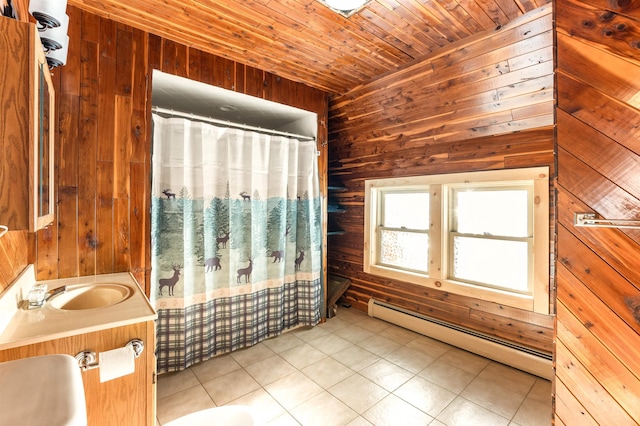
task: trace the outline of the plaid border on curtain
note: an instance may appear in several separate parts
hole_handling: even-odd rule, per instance
[[[159,309],[156,325],[157,341],[156,353],[158,374],[183,370],[196,363],[207,360],[217,355],[252,346],[268,338],[276,336],[288,329],[298,326],[313,326],[319,322],[322,291],[319,279],[311,281],[298,281],[275,288],[264,289],[250,294],[212,300],[180,309]]]

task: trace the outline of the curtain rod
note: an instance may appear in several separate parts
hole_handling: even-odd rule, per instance
[[[245,130],[250,130],[258,132],[294,138],[302,140],[315,140],[315,137],[307,136],[286,132],[269,129],[228,121],[213,118],[201,115],[173,110],[160,107],[153,106],[152,111],[160,114],[164,114],[208,122],[214,124],[218,124],[227,127],[237,128]]]

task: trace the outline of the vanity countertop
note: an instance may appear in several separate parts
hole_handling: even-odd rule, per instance
[[[33,264],[29,266],[23,273],[0,298],[0,350],[107,329],[156,319],[157,315],[143,291],[130,273],[119,273],[41,281],[37,284],[46,284],[50,290],[63,286],[71,286],[98,283],[116,283],[128,285],[134,289],[133,294],[128,298],[114,305],[92,309],[78,310],[59,310],[46,303],[43,307],[29,310],[18,307],[20,301],[25,299],[28,291],[34,285]]]

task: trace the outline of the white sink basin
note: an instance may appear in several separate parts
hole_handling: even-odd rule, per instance
[[[114,305],[127,299],[133,294],[134,289],[127,285],[118,283],[93,283],[73,286],[69,286],[67,292],[58,295],[51,298],[47,303],[56,309],[65,310],[83,310],[101,308]]]
[[[71,355],[48,355],[0,363],[0,425],[59,425],[63,426],[80,425],[85,426],[87,422],[83,383],[78,363]]]

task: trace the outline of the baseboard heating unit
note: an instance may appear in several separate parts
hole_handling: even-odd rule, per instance
[[[553,379],[552,359],[551,355],[466,328],[410,311],[372,298],[368,303],[368,315],[377,318],[465,350],[549,380]]]

